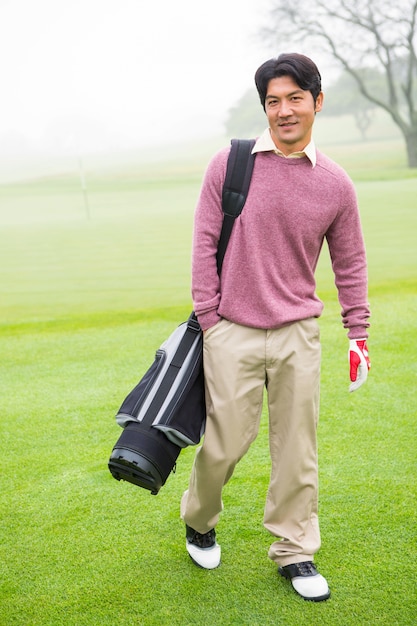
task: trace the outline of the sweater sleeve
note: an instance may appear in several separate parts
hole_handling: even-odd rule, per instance
[[[230,148],[225,148],[213,157],[206,170],[195,212],[192,252],[192,296],[194,309],[202,329],[205,330],[214,325],[221,319],[217,311],[220,303],[220,280],[218,275],[216,258],[223,217],[221,198],[228,156]]]
[[[368,338],[368,319],[370,315],[367,286],[367,264],[365,248],[357,202],[355,191],[350,179],[346,179],[341,194],[341,208],[336,218],[326,234],[330,253],[341,310],[343,325],[348,331],[348,339]]]

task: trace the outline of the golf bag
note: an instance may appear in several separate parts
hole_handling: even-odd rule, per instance
[[[117,423],[124,429],[112,452],[109,462],[110,473],[118,480],[122,479],[150,490],[153,494],[157,494],[175,465],[181,448],[199,443],[204,430],[206,413],[205,409],[203,368],[202,361],[202,333],[195,315],[191,314],[187,322],[182,323],[156,351],[154,362],[137,385],[126,397],[116,416]]]
[[[193,311],[188,320],[180,325],[157,350],[154,361],[143,377],[125,399],[116,416],[116,421],[124,429],[113,449],[108,463],[109,469],[114,478],[126,481],[149,490],[156,495],[174,469],[182,447],[199,443],[204,432],[206,415],[204,392],[204,378],[202,356],[202,331]],[[217,267],[220,275],[222,263],[235,218],[243,208],[249,188],[254,159],[251,153],[254,142],[250,140],[232,140],[222,199],[224,217],[217,255]]]

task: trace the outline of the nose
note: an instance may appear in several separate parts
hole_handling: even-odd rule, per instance
[[[287,101],[283,100],[280,103],[279,112],[279,116],[282,117],[287,117],[291,115],[292,113],[291,103]]]

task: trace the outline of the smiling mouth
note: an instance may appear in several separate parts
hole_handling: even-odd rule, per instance
[[[284,128],[295,126],[297,122],[284,122],[279,124],[279,127],[281,128],[285,127]]]

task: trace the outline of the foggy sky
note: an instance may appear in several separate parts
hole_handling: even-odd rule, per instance
[[[222,132],[226,112],[253,83],[253,75],[259,64],[275,53],[267,54],[257,35],[268,5],[268,0],[161,0],[154,2],[147,0],[0,0],[0,70],[2,89],[0,124],[0,152],[2,156],[30,152],[49,152],[53,153],[123,150],[153,142],[162,143],[189,137],[202,137]]]

